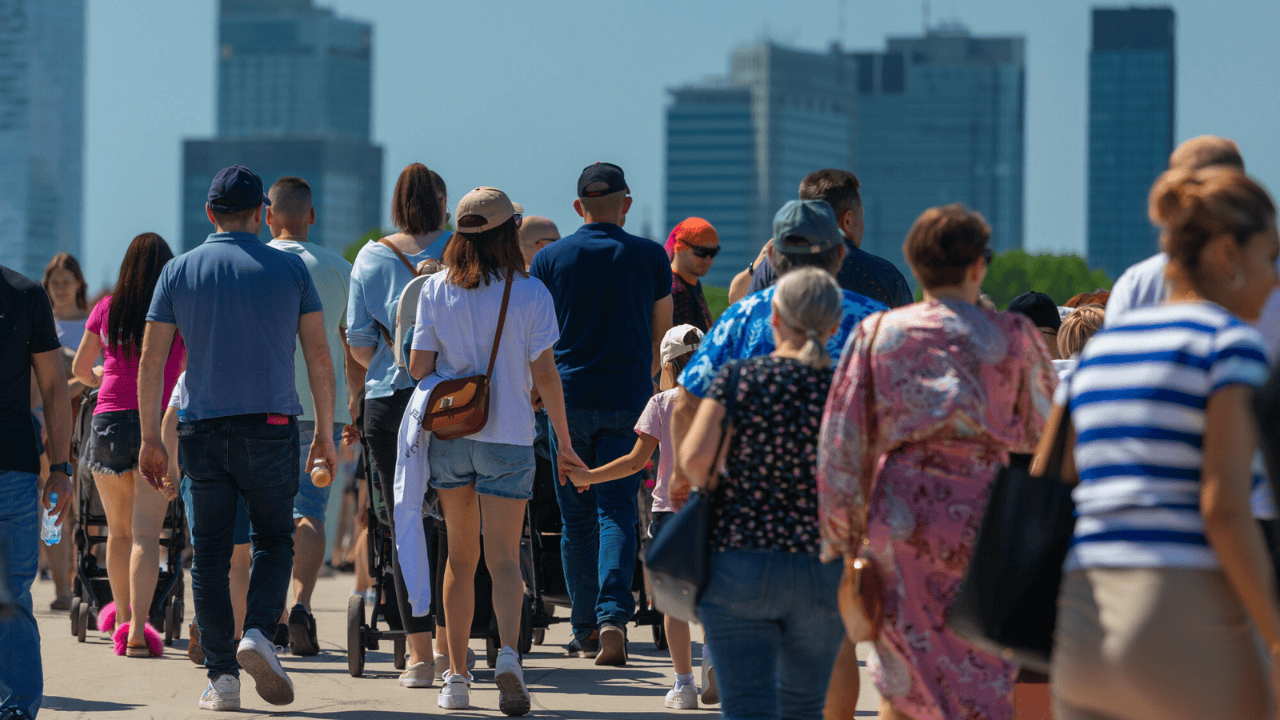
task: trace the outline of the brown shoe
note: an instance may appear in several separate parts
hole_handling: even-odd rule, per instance
[[[625,666],[627,662],[626,638],[624,630],[620,626],[607,624],[601,627],[599,635],[600,643],[600,650],[595,659],[595,665],[612,666]]]
[[[192,622],[189,627],[189,644],[187,653],[190,660],[195,664],[203,666],[205,662],[205,656],[199,641],[199,631],[196,623]]]

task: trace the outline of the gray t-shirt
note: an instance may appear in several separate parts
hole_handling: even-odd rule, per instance
[[[202,245],[170,261],[161,273],[146,320],[176,324],[188,348],[186,384],[189,398],[182,417],[193,420],[262,413],[300,415],[302,410],[294,384],[294,350],[300,316],[324,310],[306,266],[299,257],[267,246],[252,233],[212,233]]]

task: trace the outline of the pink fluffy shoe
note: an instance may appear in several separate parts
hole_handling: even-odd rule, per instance
[[[126,655],[130,657],[161,657],[164,648],[163,640],[157,630],[148,623],[144,625],[144,637],[147,644],[143,646],[135,647],[127,645],[130,623],[123,623],[115,631],[113,636],[115,655]]]
[[[116,624],[117,612],[116,604],[114,601],[109,603],[99,611],[97,619],[98,630],[112,636]]]

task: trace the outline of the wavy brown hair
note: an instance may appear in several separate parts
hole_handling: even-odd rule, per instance
[[[517,275],[527,278],[523,256],[519,247],[517,227],[513,217],[495,228],[476,233],[467,232],[459,218],[459,226],[444,251],[443,261],[448,270],[448,281],[463,288],[472,289],[479,287],[482,281],[487,285],[492,280],[502,280]]]
[[[87,284],[84,278],[80,264],[74,256],[66,252],[62,252],[55,255],[45,269],[42,281],[42,285],[48,294],[50,278],[54,271],[61,269],[66,270],[73,275],[78,284],[75,300],[77,308],[83,311],[88,310],[87,295]]]
[[[139,357],[146,324],[146,318],[161,271],[174,254],[164,239],[158,233],[146,232],[135,237],[126,251],[110,303],[104,345],[116,348],[130,358]]]

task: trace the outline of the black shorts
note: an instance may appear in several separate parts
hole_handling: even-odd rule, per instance
[[[118,475],[138,468],[138,462],[141,440],[140,420],[138,409],[97,413],[92,419],[89,445],[87,449],[86,464],[91,471],[114,475]]]
[[[656,537],[661,528],[675,513],[670,511],[657,511],[651,513],[651,519],[647,531],[644,545],[646,550]]]

